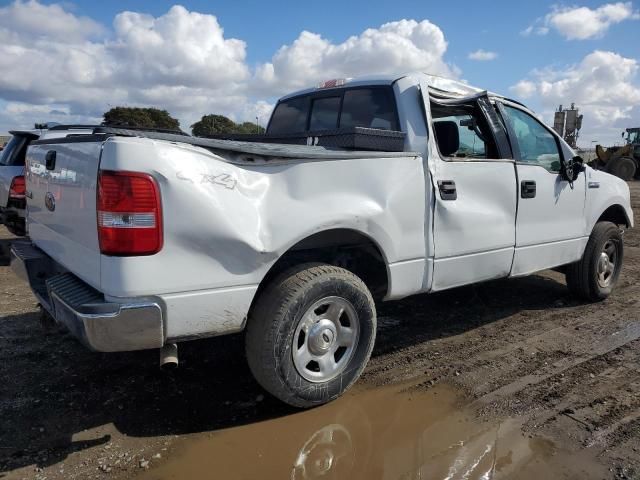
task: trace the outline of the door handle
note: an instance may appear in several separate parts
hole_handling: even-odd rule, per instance
[[[521,198],[536,198],[536,182],[529,180],[523,180],[521,183]]]
[[[55,150],[51,150],[46,153],[45,159],[46,161],[46,169],[49,170],[53,170],[55,169],[56,159],[57,152]]]
[[[437,182],[440,194],[441,200],[457,200],[457,192],[455,182],[451,180],[441,180]]]

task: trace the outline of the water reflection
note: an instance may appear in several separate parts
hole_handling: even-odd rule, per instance
[[[443,387],[424,392],[401,391],[398,386],[354,393],[326,406],[267,421],[215,432],[208,438],[188,442],[165,464],[149,472],[143,477],[158,479],[196,478],[201,479],[279,478],[297,480],[326,479],[445,479],[450,480],[514,478],[590,478],[600,471],[600,467],[566,452],[560,452],[550,441],[522,436],[519,422],[477,422],[460,404],[455,392]]]

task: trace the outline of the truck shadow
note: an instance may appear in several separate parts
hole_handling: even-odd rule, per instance
[[[2,335],[0,339],[0,384],[3,390],[0,406],[0,415],[3,420],[0,435],[0,478],[13,469],[34,464],[40,467],[56,464],[74,452],[108,443],[112,439],[103,426],[112,423],[119,432],[134,437],[152,437],[210,431],[252,423],[290,414],[296,411],[265,395],[252,378],[245,361],[242,335],[214,338],[186,343],[180,346],[180,368],[169,374],[157,370],[158,351],[151,351],[117,354],[90,353],[69,335],[55,328],[42,334],[37,313],[2,317]],[[449,335],[456,335],[505,318],[525,310],[543,310],[577,305],[568,295],[565,285],[549,277],[534,276],[515,280],[491,282],[430,295],[423,295],[379,305],[380,329],[374,357]]]

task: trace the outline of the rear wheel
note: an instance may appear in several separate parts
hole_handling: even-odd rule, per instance
[[[277,398],[296,407],[309,407],[329,402],[344,393],[360,376],[370,356],[375,341],[376,313],[372,296],[362,280],[345,269],[328,265],[306,264],[290,269],[279,276],[260,294],[249,317],[246,335],[246,349],[249,366],[259,384]]]
[[[622,265],[623,255],[623,241],[619,227],[611,222],[600,222],[594,227],[581,260],[568,266],[566,274],[567,286],[574,295],[589,301],[599,301],[608,297],[617,283]]]
[[[614,163],[612,163],[609,168],[609,172],[618,177],[626,181],[633,179],[636,174],[636,163],[633,158],[627,157],[621,157],[609,161]]]

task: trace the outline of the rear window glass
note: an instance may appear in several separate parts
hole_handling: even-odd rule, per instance
[[[345,91],[340,124],[340,128],[355,127],[361,127],[374,128],[388,130],[398,130],[393,97],[389,90],[377,88],[379,89],[357,89]]]
[[[268,129],[269,133],[273,134],[292,133],[302,132],[306,130],[306,124],[310,98],[308,97],[299,97],[280,102],[277,106],[272,116]]]
[[[309,130],[313,131],[320,130],[334,129],[337,128],[341,97],[329,97],[327,98],[318,98],[314,100],[311,113]]]
[[[22,136],[13,136],[0,153],[0,165],[6,165],[21,166],[25,164],[25,157],[26,149],[23,148],[26,138]]]
[[[388,130],[399,130],[396,112],[394,95],[390,87],[376,87],[374,88],[353,88],[329,92],[318,91],[308,95],[285,100],[279,103],[275,109],[268,127],[268,134],[277,134],[298,133],[307,131],[328,130],[339,128],[361,127]]]

